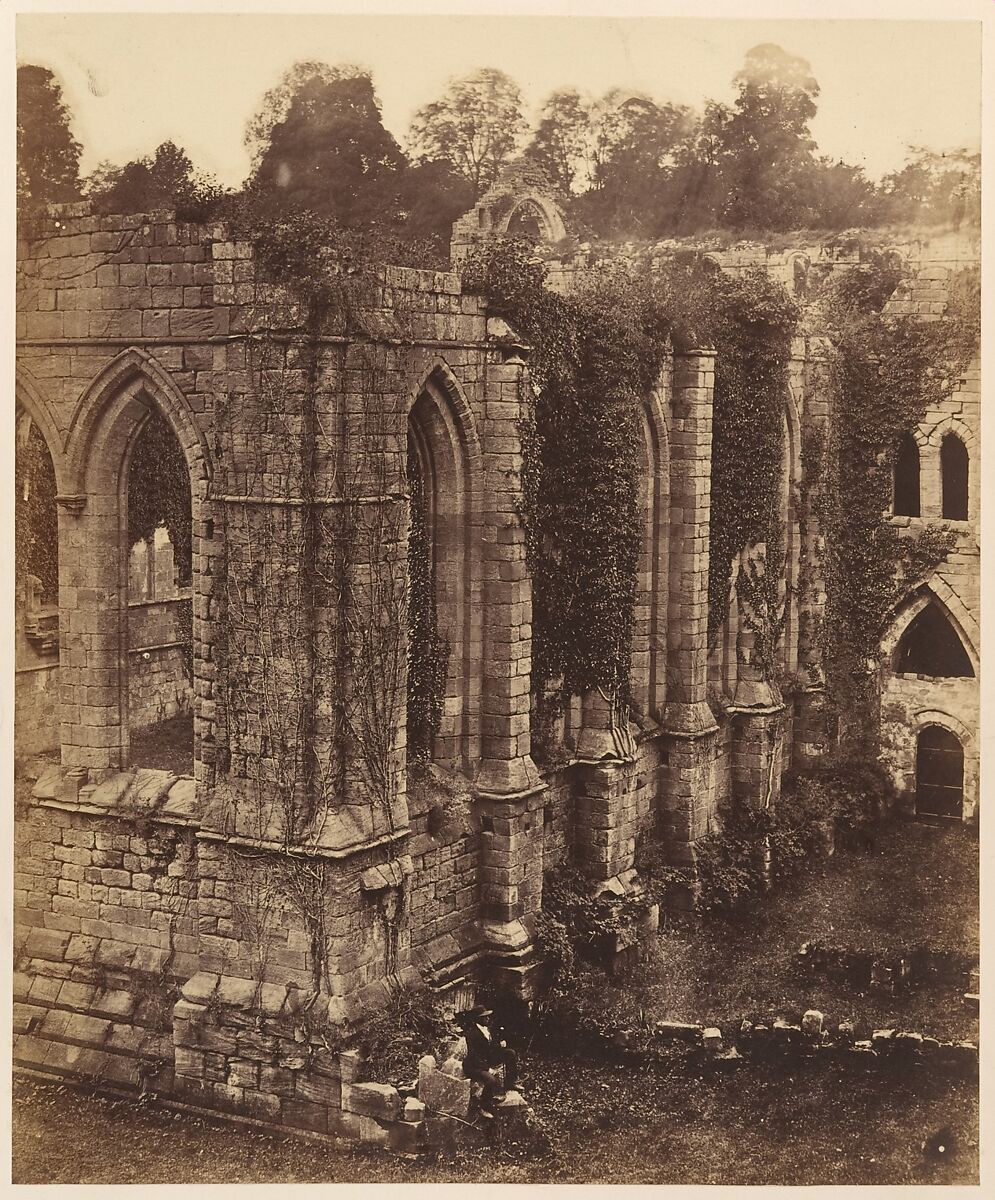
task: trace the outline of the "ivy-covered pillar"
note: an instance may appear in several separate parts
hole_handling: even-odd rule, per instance
[[[825,705],[825,681],[821,640],[821,629],[826,597],[822,563],[824,542],[817,511],[821,470],[827,446],[832,384],[830,379],[829,348],[824,338],[796,339],[796,348],[802,352],[802,457],[798,509],[799,566],[798,571],[798,672],[803,686],[795,698],[792,757],[796,766],[803,767],[818,761],[826,752],[828,744]]]
[[[762,583],[766,569],[766,545],[753,544],[741,552],[736,578],[737,606],[736,657],[737,663],[736,686],[733,703],[727,711],[732,718],[731,780],[733,797],[738,803],[755,808],[766,808],[777,800],[783,766],[783,723],[784,706],[779,689],[771,681],[775,665],[773,649],[765,656],[763,612],[756,611],[754,602],[762,600]]]
[[[520,516],[522,451],[519,427],[532,388],[521,346],[504,346],[486,366],[485,413],[481,431],[484,477],[482,569],[483,585],[480,757],[473,782],[481,831],[481,930],[491,966],[503,982],[520,990],[526,987],[532,958],[531,937],[524,920],[540,908],[542,881],[542,793],[545,786],[531,757],[530,708],[532,598],[526,559],[525,533]]]
[[[689,349],[674,354],[671,437],[669,583],[667,634],[667,703],[665,708],[662,831],[675,862],[689,861],[692,844],[707,832],[714,803],[714,744],[717,727],[707,700],[707,632],[708,610],[710,471],[715,352],[708,349]]]

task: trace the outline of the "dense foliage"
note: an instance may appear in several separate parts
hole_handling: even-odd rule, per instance
[[[195,218],[225,212],[233,195],[268,204],[271,217],[302,209],[334,219],[340,229],[379,229],[407,242],[432,241],[439,252],[448,240],[450,226],[519,155],[539,167],[572,202],[573,223],[599,237],[659,237],[722,229],[751,234],[803,228],[836,230],[898,223],[977,224],[980,214],[980,155],[966,148],[941,153],[915,148],[906,164],[874,184],[859,167],[819,155],[810,127],[820,90],[807,62],[770,43],[752,48],[734,80],[736,95],[731,105],[708,100],[701,112],[617,87],[596,98],[569,86],[556,89],[543,103],[530,132],[517,83],[498,69],[484,68],[450,82],[443,94],[413,115],[405,154],[382,121],[373,81],[366,70],[347,64],[297,62],[265,93],[244,134],[253,165],[246,185],[225,197],[171,143],[121,168],[102,163],[86,182],[89,194],[121,212],[173,206]],[[57,82],[48,70],[27,66],[19,68],[18,195],[39,203],[76,197],[79,154]]]
[[[87,179],[86,190],[96,212],[123,213],[174,210],[182,218],[196,219],[207,213],[220,194],[216,185],[209,179],[197,173],[187,153],[170,140],[159,146],[152,157],[143,157],[118,168],[106,163],[100,165]]]
[[[143,426],[136,443],[131,460],[128,479],[128,538],[130,547],[142,540],[151,540],[157,528],[162,525],[167,529],[174,549],[174,562],[180,584],[190,583],[192,569],[191,516],[191,493],[188,467],[177,439],[165,418],[155,408]]]
[[[817,505],[826,546],[822,567],[827,592],[822,639],[830,700],[843,718],[841,735],[861,743],[873,734],[873,678],[880,642],[894,609],[913,584],[931,574],[952,545],[952,535],[942,528],[928,528],[916,534],[898,530],[887,518],[891,497],[894,457],[902,436],[919,425],[927,410],[938,406],[948,397],[967,361],[976,353],[979,331],[978,272],[967,272],[950,282],[950,301],[945,319],[927,322],[889,316],[883,307],[898,281],[899,267],[879,256],[845,275],[827,292],[823,308],[835,350],[835,397],[825,445],[814,447],[805,468],[818,483]]]
[[[655,280],[656,293],[672,327],[683,330],[700,346],[712,346],[716,352],[713,410],[709,544],[708,637],[712,645],[726,620],[733,563],[739,553],[751,545],[764,545],[768,567],[750,597],[751,607],[764,624],[758,629],[769,674],[780,627],[775,595],[759,594],[779,576],[783,549],[781,502],[784,453],[784,421],[788,385],[787,372],[791,341],[799,311],[782,286],[756,268],[738,277],[723,273],[698,255],[677,257]]]
[[[732,805],[721,808],[718,829],[695,843],[695,868],[677,868],[667,865],[665,849],[651,839],[643,842],[637,850],[637,866],[651,893],[665,904],[673,887],[680,887],[692,898],[697,913],[732,913],[809,868],[836,835],[846,841],[865,841],[877,825],[889,816],[896,792],[884,769],[874,761],[835,757],[820,767],[786,776],[777,804],[767,809]]]
[[[537,394],[525,428],[525,517],[528,559],[533,581],[533,688],[540,693],[548,681],[561,680],[564,694],[579,693],[598,686],[620,700],[626,696],[638,549],[637,460],[639,405],[657,382],[666,350],[667,326],[651,294],[624,271],[602,273],[568,297],[556,294],[545,285],[545,271],[523,244],[510,241],[490,247],[467,265],[465,285],[487,296],[492,312],[505,318],[531,347],[530,367]]]
[[[19,424],[15,446],[15,544],[16,575],[19,582],[29,573],[41,580],[43,596],[51,603],[58,600],[58,516],[55,498],[57,489],[52,459],[42,434],[29,418],[23,417]]]
[[[34,206],[75,200],[79,193],[79,160],[82,150],[71,129],[72,116],[63,99],[60,83],[49,69],[33,65],[22,65],[17,68],[17,201],[22,218]]]

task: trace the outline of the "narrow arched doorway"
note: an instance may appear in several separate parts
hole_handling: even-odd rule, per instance
[[[963,810],[964,782],[964,757],[963,748],[958,738],[942,726],[928,725],[920,731],[917,741],[916,764],[916,812],[919,817],[961,819]]]

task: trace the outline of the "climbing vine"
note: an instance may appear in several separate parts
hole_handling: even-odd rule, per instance
[[[753,624],[758,653],[767,679],[773,678],[775,652],[783,623],[783,608],[778,595],[784,557],[781,500],[784,454],[784,417],[787,398],[790,343],[798,318],[798,309],[783,287],[759,268],[750,270],[738,277],[725,274],[700,254],[681,254],[656,274],[656,289],[673,329],[688,343],[715,349],[709,537],[708,643],[714,646],[728,614],[733,565],[738,555],[751,546],[764,546],[763,566],[752,560],[737,577],[737,588],[744,603],[744,620]]]
[[[41,580],[43,596],[54,602],[58,597],[58,517],[55,497],[57,490],[53,463],[43,436],[28,415],[19,412],[15,457],[15,539],[16,573],[19,583],[30,573]]]
[[[545,270],[525,244],[510,240],[482,249],[466,268],[464,287],[487,296],[491,311],[507,320],[531,348],[530,367],[537,397],[526,405],[521,428],[524,458],[522,515],[525,523],[527,559],[533,581],[533,688],[541,694],[551,681],[567,696],[598,687],[621,703],[627,698],[639,531],[637,496],[639,406],[658,380],[666,351],[666,325],[650,291],[625,270],[602,273],[565,297],[546,287]]]
[[[961,272],[950,280],[946,317],[928,322],[889,315],[884,306],[899,281],[900,270],[892,261],[874,257],[828,289],[822,306],[835,354],[833,373],[833,401],[824,454],[804,468],[822,470],[816,505],[826,543],[823,566],[827,598],[821,632],[829,700],[842,721],[842,740],[865,744],[874,730],[874,673],[880,642],[895,607],[912,586],[935,570],[952,546],[955,535],[941,525],[911,534],[888,521],[895,453],[902,435],[917,428],[928,410],[940,406],[951,393],[961,372],[977,349],[979,329],[979,283],[976,271]]]
[[[481,250],[466,268],[463,285],[486,296],[492,312],[506,319],[531,348],[530,368],[537,395],[524,406],[522,491],[528,565],[533,579],[533,689],[542,696],[552,680],[564,695],[599,687],[624,703],[628,696],[628,676],[639,540],[637,501],[639,407],[657,384],[670,344],[716,348],[710,536],[709,635],[713,643],[726,618],[734,559],[748,546],[764,545],[767,567],[740,576],[762,663],[771,676],[784,612],[778,594],[784,550],[780,508],[788,356],[798,311],[782,287],[757,270],[732,279],[697,254],[682,255],[657,268],[604,267],[563,296],[546,286],[545,269],[524,244],[508,240]]]

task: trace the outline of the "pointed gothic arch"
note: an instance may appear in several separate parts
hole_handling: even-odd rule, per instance
[[[939,577],[935,577],[915,590],[895,610],[881,644],[882,654],[888,662],[893,663],[900,642],[914,620],[929,606],[935,606],[949,624],[963,647],[975,677],[980,673],[980,662],[977,637],[977,625],[955,593]]]
[[[445,673],[441,681],[441,709],[437,732],[427,738],[428,744],[412,747],[453,769],[469,769],[479,735],[470,722],[479,709],[480,682],[473,661],[474,624],[473,583],[476,576],[474,527],[479,518],[480,492],[479,482],[480,446],[470,406],[449,366],[439,359],[431,365],[415,393],[408,414],[408,449],[411,492],[420,494],[422,509],[419,520],[412,513],[412,528],[424,529],[424,543],[409,541],[409,553],[427,553],[428,563],[409,563],[409,579],[427,578],[437,640],[437,652],[445,657]],[[429,678],[432,664],[409,660],[409,668]],[[425,624],[425,614],[419,614],[420,626]],[[411,730],[425,741],[423,731]]]
[[[210,494],[210,460],[207,445],[188,400],[165,369],[143,350],[128,348],[106,365],[82,392],[73,414],[66,443],[65,531],[60,531],[60,574],[63,584],[64,621],[70,653],[65,664],[61,726],[63,766],[93,772],[125,768],[130,762],[129,705],[129,643],[127,502],[129,470],[137,441],[152,412],[157,410],[176,438],[189,472],[193,537],[192,645],[194,678],[203,671],[198,648],[208,643],[209,591],[202,586],[202,533],[213,534]],[[210,685],[205,683],[194,701],[194,771],[203,739],[213,733],[213,720],[204,719],[204,700],[210,699]]]
[[[57,423],[49,405],[37,383],[26,368],[18,364],[15,371],[15,405],[26,412],[45,440],[51,457],[55,474],[57,491],[61,494],[66,490],[66,471],[63,440]]]

